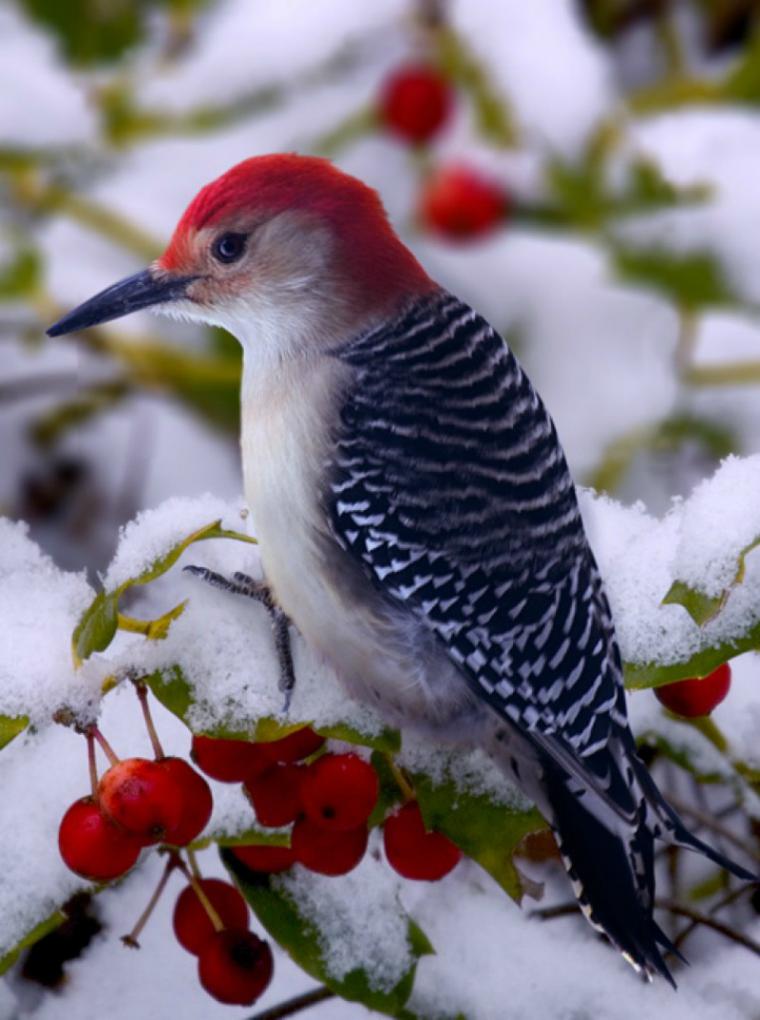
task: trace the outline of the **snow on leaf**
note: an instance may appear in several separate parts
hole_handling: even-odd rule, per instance
[[[246,868],[228,851],[221,851],[222,860],[260,921],[270,934],[306,972],[345,999],[361,1003],[371,1009],[392,1017],[411,1016],[402,1012],[413,987],[418,959],[435,951],[421,928],[408,916],[392,894],[393,877],[386,874],[385,865],[370,856],[351,874],[337,878],[310,874],[297,867],[292,874],[274,877],[255,873]]]
[[[4,747],[18,735],[25,730],[29,723],[29,718],[26,716],[17,716],[13,717],[4,715],[0,715],[0,750]]]

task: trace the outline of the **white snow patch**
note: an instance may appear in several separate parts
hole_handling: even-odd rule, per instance
[[[299,866],[277,878],[274,883],[290,896],[303,920],[316,926],[324,964],[329,974],[340,981],[359,967],[365,971],[371,988],[388,992],[400,981],[414,962],[407,934],[408,920],[398,898],[399,882],[385,862],[369,851],[359,866],[338,880],[332,877],[314,874]]]

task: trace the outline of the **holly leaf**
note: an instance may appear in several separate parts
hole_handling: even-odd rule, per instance
[[[710,596],[678,580],[674,581],[663,599],[661,604],[679,604],[683,606],[698,625],[702,627],[716,617],[724,606],[734,587],[742,583],[746,573],[746,556],[760,545],[760,536],[746,545],[740,552],[737,558],[737,568],[730,584],[717,596]]]
[[[520,903],[525,890],[513,861],[513,854],[520,841],[529,833],[540,831],[546,827],[546,823],[536,808],[511,807],[496,800],[488,793],[476,793],[464,790],[449,777],[437,782],[423,773],[413,773],[411,778],[426,826],[444,833],[468,856],[482,866],[516,902]]]
[[[393,1017],[410,1016],[402,1010],[412,991],[418,959],[435,951],[424,933],[412,919],[408,918],[407,935],[413,962],[394,987],[386,991],[374,987],[367,972],[361,968],[353,969],[341,979],[336,979],[328,970],[324,962],[319,930],[314,921],[301,915],[298,910],[298,905],[280,886],[273,883],[271,877],[250,871],[227,850],[221,850],[221,858],[259,920],[273,938],[304,971],[346,1000],[360,1003],[369,1009]]]
[[[703,308],[721,306],[735,306],[741,302],[731,288],[721,265],[709,251],[698,251],[679,253],[662,248],[648,249],[636,249],[615,244],[611,253],[613,265],[619,276],[626,281],[657,290],[681,309],[692,314]]]

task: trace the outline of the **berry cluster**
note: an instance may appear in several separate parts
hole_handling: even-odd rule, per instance
[[[367,849],[369,823],[379,797],[379,781],[373,766],[355,753],[322,753],[325,740],[307,726],[282,739],[269,743],[248,743],[195,736],[192,755],[197,765],[211,777],[228,782],[242,782],[261,826],[279,828],[291,825],[290,847],[256,846],[238,847],[233,851],[239,860],[251,870],[272,873],[284,871],[296,862],[319,874],[335,876],[345,874],[358,865]],[[405,878],[437,880],[450,872],[462,856],[459,850],[444,834],[426,831],[419,805],[412,799],[383,822],[385,854],[392,867]]]
[[[457,163],[440,165],[430,173],[423,186],[419,204],[419,219],[428,230],[451,240],[464,240],[484,235],[494,229],[508,214],[509,202],[506,190],[498,183],[472,167]],[[428,64],[411,64],[395,70],[384,83],[378,99],[378,120],[388,131],[408,144],[427,145],[445,127],[455,107],[455,96],[451,86],[440,70]]]
[[[727,696],[731,683],[731,671],[729,663],[725,663],[703,678],[693,678],[679,681],[656,688],[655,694],[659,701],[672,712],[686,718],[695,718],[709,715]]]
[[[164,756],[148,707],[146,689],[139,683],[136,687],[155,754],[155,759],[136,757],[120,760],[95,726],[86,731],[92,792],[73,803],[66,811],[59,826],[59,850],[66,865],[82,877],[96,881],[108,881],[121,877],[135,864],[143,848],[160,844],[168,856],[166,870],[148,908],[124,943],[137,947],[138,936],[173,870],[180,869],[190,881],[177,900],[174,915],[174,930],[180,945],[198,957],[198,972],[201,985],[220,1002],[251,1006],[270,983],[273,965],[271,948],[248,929],[248,905],[235,887],[219,880],[200,878],[192,851],[186,850],[187,864],[180,851],[198,837],[210,819],[213,803],[211,790],[205,779],[183,758]],[[109,759],[110,767],[98,778],[95,756],[96,741]]]

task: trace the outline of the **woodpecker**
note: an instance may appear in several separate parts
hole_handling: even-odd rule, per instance
[[[246,496],[253,514],[267,583],[278,606],[332,665],[351,696],[375,705],[393,724],[466,746],[480,746],[533,799],[552,827],[577,899],[589,919],[647,979],[658,973],[673,983],[662,953],[677,951],[654,919],[654,846],[657,838],[695,850],[745,880],[756,877],[695,837],[665,800],[640,759],[628,724],[621,659],[601,578],[586,538],[570,473],[551,417],[507,344],[477,312],[435,283],[393,232],[377,193],[325,160],[290,153],[248,158],[202,189],[187,207],[164,254],[149,267],[88,300],[47,330],[52,337],[75,331],[145,308],[224,327],[237,337],[244,351],[241,446]]]

